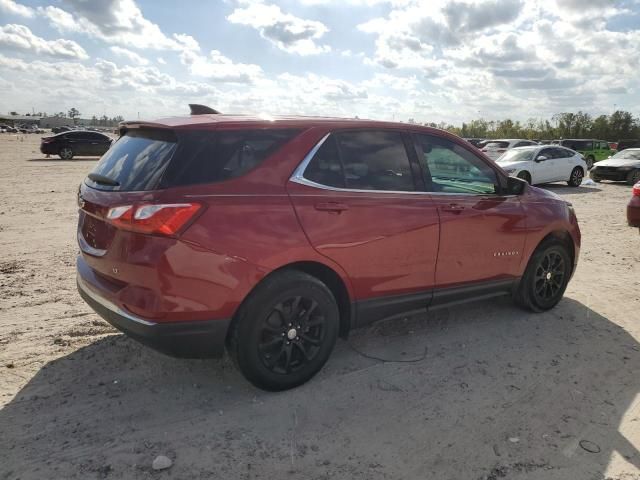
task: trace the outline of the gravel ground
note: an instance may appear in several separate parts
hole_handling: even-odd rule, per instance
[[[427,479],[640,479],[640,235],[625,224],[624,209],[631,192],[627,185],[604,184],[574,189],[556,183],[547,187],[574,203],[583,233],[583,248],[578,269],[562,302],[553,311],[537,315],[521,311],[503,298],[380,323],[339,343],[327,366],[311,383],[292,391],[272,395],[250,387],[227,360],[194,361],[168,358],[119,335],[82,302],[75,291],[75,195],[78,184],[95,163],[95,159],[44,159],[38,150],[39,136],[1,135],[0,140],[0,194],[0,442],[0,479],[182,478]],[[154,471],[151,464],[158,455],[166,455],[174,464],[163,472]],[[406,362],[375,361],[360,353]]]

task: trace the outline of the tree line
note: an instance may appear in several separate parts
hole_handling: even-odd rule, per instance
[[[547,140],[573,138],[592,138],[611,141],[640,138],[640,119],[634,116],[630,112],[618,110],[610,115],[602,115],[594,117],[587,113],[580,111],[576,113],[566,112],[555,114],[549,119],[539,119],[531,118],[525,122],[515,121],[508,119],[496,121],[492,120],[478,119],[463,123],[459,126],[445,123],[429,123],[425,125],[443,129],[465,138],[523,138],[541,140]]]

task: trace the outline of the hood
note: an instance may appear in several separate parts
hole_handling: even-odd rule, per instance
[[[603,160],[596,163],[595,166],[619,167],[632,166],[630,167],[636,166],[640,167],[640,159],[634,159],[612,158],[608,158],[610,159]]]
[[[542,199],[552,200],[559,201],[565,203],[569,203],[563,198],[554,192],[549,190],[530,185],[528,185],[527,188],[528,192],[528,196],[532,196],[539,200]]]
[[[529,164],[531,162],[525,161],[513,161],[509,162],[496,162],[496,164],[505,170],[512,169],[519,169],[523,168]]]

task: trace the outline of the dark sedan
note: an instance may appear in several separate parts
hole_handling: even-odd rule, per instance
[[[631,185],[640,182],[640,148],[630,148],[617,153],[613,156],[605,160],[595,163],[590,172],[590,176],[594,181],[599,182],[602,180],[625,181]]]
[[[62,159],[69,160],[76,156],[102,156],[110,147],[112,142],[111,138],[101,133],[88,131],[71,131],[62,133],[49,137],[42,137],[40,149],[42,153],[52,155],[57,155]]]

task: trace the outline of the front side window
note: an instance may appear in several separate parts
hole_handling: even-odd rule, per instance
[[[346,188],[364,190],[401,191],[413,191],[415,188],[408,157],[401,133],[389,131],[361,131],[357,132],[342,132],[335,135],[342,162],[345,179]]]
[[[465,148],[445,138],[424,134],[416,134],[415,136],[418,158],[422,168],[428,190],[433,192],[475,194],[492,194],[497,192],[497,178],[494,170]]]

